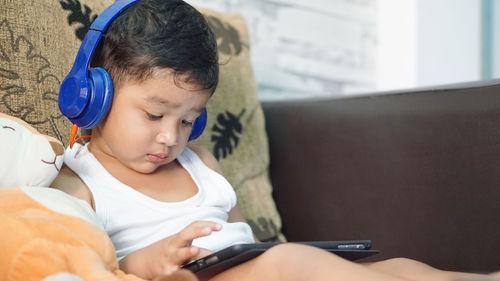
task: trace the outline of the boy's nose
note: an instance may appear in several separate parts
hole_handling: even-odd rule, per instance
[[[164,131],[158,133],[156,137],[156,141],[167,146],[173,146],[177,144],[178,133],[176,129],[170,129],[168,130],[162,130]]]

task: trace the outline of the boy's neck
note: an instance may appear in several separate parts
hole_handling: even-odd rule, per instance
[[[111,155],[107,154],[100,150],[92,149],[92,141],[89,145],[89,150],[93,155],[110,174],[120,182],[149,197],[162,202],[177,202],[185,200],[195,195],[198,191],[198,187],[185,168],[181,165],[177,159],[159,167],[152,173],[147,174],[138,172],[124,165],[117,159]]]

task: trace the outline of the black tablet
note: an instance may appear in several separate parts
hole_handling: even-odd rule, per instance
[[[200,280],[207,280],[213,276],[223,271],[239,264],[247,261],[261,254],[268,249],[282,242],[269,242],[267,243],[237,244],[221,250],[203,258],[189,262],[181,267],[190,270],[195,273]],[[346,241],[318,241],[294,242],[295,243],[304,244],[321,248],[349,260],[355,260],[367,257],[380,252],[371,249],[372,245],[371,240],[348,240]]]

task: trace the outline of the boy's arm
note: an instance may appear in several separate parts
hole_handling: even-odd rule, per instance
[[[73,172],[70,168],[65,165],[64,164],[56,178],[52,183],[50,187],[56,188],[65,192],[75,197],[83,200],[89,203],[94,210],[95,210],[92,194],[84,182],[79,178],[77,174]]]
[[[245,222],[246,224],[246,219],[238,207],[239,206],[235,206],[229,213],[228,216],[228,222]]]
[[[213,154],[203,147],[190,145],[188,147],[194,152],[196,153],[206,166],[215,171],[223,176],[223,172],[218,161],[217,160],[213,155]]]
[[[235,206],[229,213],[228,222],[247,222],[246,219],[238,207],[239,206]],[[256,235],[253,232],[253,237],[256,243],[258,243],[260,242]]]

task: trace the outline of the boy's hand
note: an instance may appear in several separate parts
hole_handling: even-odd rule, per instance
[[[192,223],[178,233],[132,253],[120,261],[120,268],[128,273],[134,274],[142,278],[150,280],[158,276],[165,274],[170,274],[179,269],[182,264],[194,258],[198,258],[210,254],[210,251],[190,245],[194,239],[210,235],[214,231],[219,231],[222,227],[221,225],[213,222],[205,221],[198,221]]]
[[[162,275],[152,280],[154,281],[198,281],[198,278],[190,271],[185,269],[181,269],[169,275]]]

